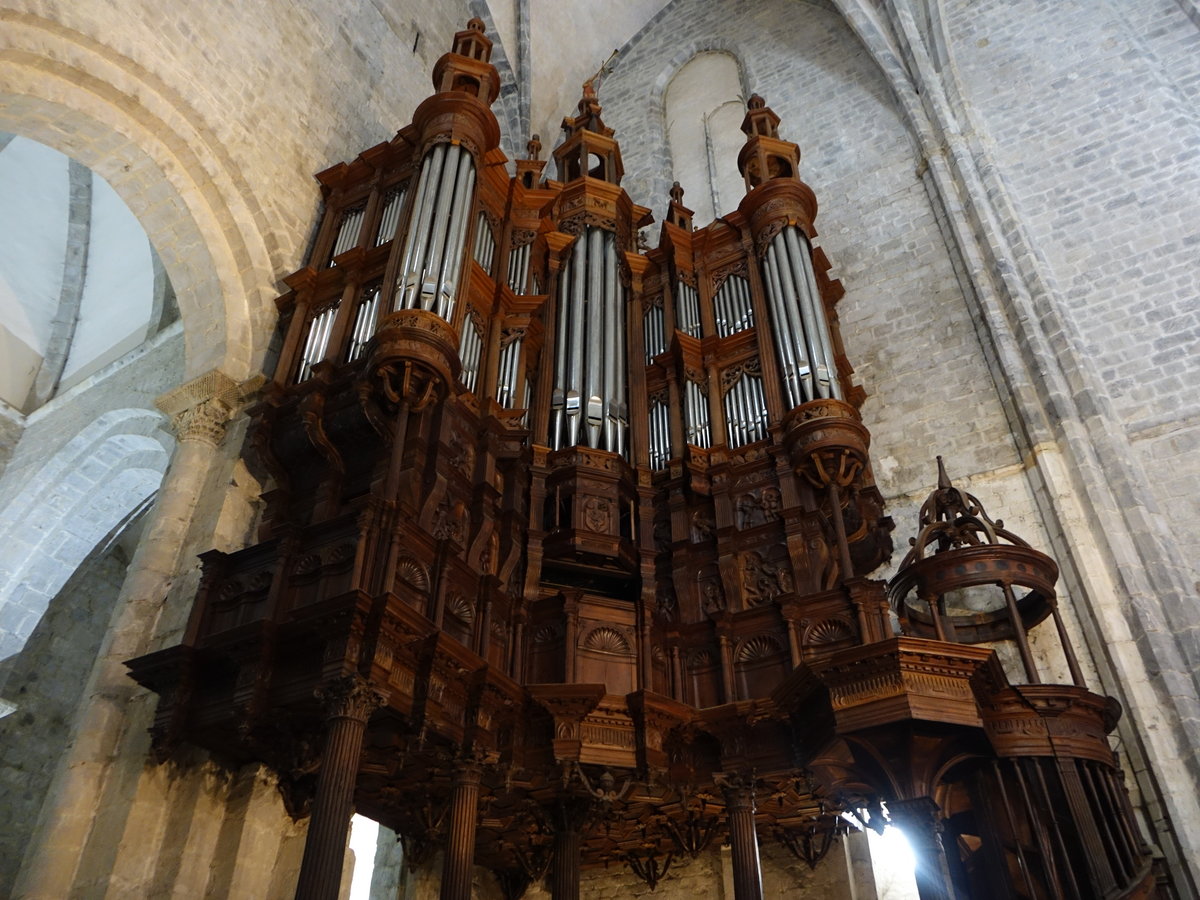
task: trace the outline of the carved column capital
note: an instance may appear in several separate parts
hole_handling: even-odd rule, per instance
[[[349,676],[337,679],[316,689],[315,694],[317,698],[325,703],[328,718],[346,718],[365,723],[373,712],[387,702],[389,695],[358,676]]]
[[[757,778],[746,772],[735,771],[726,773],[715,773],[713,777],[714,782],[721,788],[725,798],[727,809],[747,809],[753,811],[755,807],[755,790]]]
[[[221,371],[214,369],[158,397],[155,402],[157,408],[170,417],[172,426],[180,442],[197,442],[216,448],[222,442],[229,422],[262,383],[262,375],[240,384]]]

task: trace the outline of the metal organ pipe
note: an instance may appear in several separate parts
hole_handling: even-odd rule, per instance
[[[482,339],[472,317],[468,314],[464,319],[461,331],[460,349],[459,350],[462,367],[461,380],[468,390],[474,391],[477,379],[478,368],[482,347]]]
[[[342,253],[358,245],[365,208],[361,205],[344,213],[339,225],[334,245],[330,254],[329,265],[334,266],[333,258]]]
[[[481,211],[476,218],[476,236],[473,254],[474,258],[487,273],[491,275],[496,245],[495,239],[486,215]]]
[[[396,283],[395,309],[420,308],[429,310],[449,321],[454,313],[454,297],[463,262],[462,255],[474,200],[475,170],[472,155],[461,146],[439,143],[430,151],[421,169],[413,214]]]
[[[695,337],[700,337],[701,325],[698,296],[695,288],[685,283],[679,282],[677,291],[676,324],[677,329]]]
[[[560,449],[563,445],[563,434],[565,423],[565,389],[568,373],[567,360],[568,356],[567,337],[569,333],[569,318],[568,299],[570,295],[572,261],[569,257],[564,263],[558,279],[557,338],[555,346],[555,380],[551,403],[552,413],[552,425],[551,446],[555,449]]]
[[[507,408],[515,408],[518,368],[522,341],[521,337],[513,337],[507,345],[502,349],[501,354],[497,391],[497,398],[500,403]]]
[[[813,293],[806,276],[801,258],[804,252],[800,248],[795,229],[787,226],[781,234],[786,246],[790,272],[795,284],[803,324],[804,338],[813,365],[816,388],[815,396],[828,396],[829,369],[821,343],[816,309],[813,300]]]
[[[759,440],[765,437],[765,396],[762,379],[750,376],[743,376],[748,378],[750,383],[751,403],[753,414],[753,420],[752,424],[753,434],[752,440]]]
[[[421,168],[412,219],[407,235],[402,264],[397,277],[394,309],[417,308],[419,301],[423,264],[437,185],[440,180],[446,152],[446,144],[439,143],[435,145],[426,158]]]
[[[352,362],[361,356],[367,343],[374,331],[378,315],[378,307],[381,290],[380,285],[373,285],[364,290],[357,309],[351,342],[347,354],[347,362]]]
[[[451,213],[455,197],[454,187],[457,183],[462,152],[461,147],[449,146],[446,151],[443,168],[434,191],[435,206],[430,227],[427,257],[422,267],[417,270],[419,279],[419,308],[440,312],[436,309],[441,290],[441,279],[447,246],[447,240],[451,227]]]
[[[787,315],[782,308],[784,294],[779,269],[779,261],[773,244],[767,249],[767,292],[772,322],[772,332],[776,349],[780,356],[788,402],[791,407],[801,404],[807,399],[802,382],[805,373],[797,359]]]
[[[470,212],[474,198],[475,173],[473,160],[468,151],[458,147],[460,159],[453,189],[453,201],[451,216],[447,223],[447,242],[443,250],[438,280],[435,292],[436,306],[433,311],[449,322],[453,317],[454,297],[463,263],[462,258]]]
[[[571,295],[569,328],[570,350],[567,360],[569,371],[565,384],[566,412],[568,423],[568,441],[566,446],[574,446],[580,443],[581,392],[583,369],[584,335],[585,330],[584,319],[586,296],[587,262],[587,234],[585,230],[576,240],[573,249],[571,271]]]
[[[786,319],[789,337],[794,352],[800,365],[800,378],[806,400],[816,398],[817,394],[814,385],[816,362],[811,351],[811,346],[806,339],[804,323],[800,308],[800,290],[796,280],[796,272],[789,257],[785,236],[782,232],[773,239],[772,244],[775,254],[782,291],[779,300],[779,305]]]
[[[508,274],[508,284],[515,294],[525,294],[526,290],[531,244],[526,244],[510,250]]]
[[[658,470],[665,468],[671,455],[669,424],[669,406],[656,398],[649,403],[650,437],[650,458],[651,468]]]
[[[406,194],[406,185],[392,189],[386,196],[378,230],[375,241],[375,246],[379,246],[391,240],[395,237],[400,216]]]
[[[606,331],[605,313],[608,299],[605,293],[604,277],[603,235],[599,229],[587,229],[588,249],[587,331],[590,339],[586,344],[586,375],[584,395],[586,406],[589,446],[598,447],[604,416],[603,386],[601,364],[603,360],[601,354],[596,352],[596,341],[602,341],[604,346],[612,348],[612,338]],[[603,295],[605,303],[599,302]]]
[[[665,317],[663,307],[651,305],[647,307],[643,317],[643,330],[646,354],[646,365],[650,364],[654,357],[665,351]]]
[[[605,346],[607,350],[602,356],[605,424],[605,447],[613,452],[622,453],[620,419],[622,415],[620,398],[624,395],[623,373],[624,369],[623,327],[615,242],[609,232],[599,232],[604,245],[604,294]],[[594,345],[589,348],[594,354],[597,349]]]
[[[686,379],[684,392],[685,412],[687,419],[687,434],[690,439],[689,443],[701,447],[709,447],[711,443],[710,427],[707,402],[700,385]]]
[[[819,335],[820,342],[825,358],[829,376],[828,383],[829,396],[842,400],[841,386],[837,374],[828,322],[825,313],[824,304],[820,296],[811,257],[811,246],[806,238],[802,244],[802,250],[800,257],[805,273],[805,278],[810,290],[814,305],[814,317]]]
[[[624,393],[626,389],[623,290],[619,280],[619,258],[613,233],[589,226],[578,237],[560,275],[555,380],[551,406],[555,413],[550,443],[556,448],[581,444],[625,454],[627,415]]]

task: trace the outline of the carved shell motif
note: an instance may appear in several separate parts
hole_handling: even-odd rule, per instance
[[[419,562],[410,557],[403,557],[398,561],[396,572],[399,579],[421,592],[427,591],[429,583],[427,571]]]
[[[447,598],[446,603],[446,610],[448,613],[464,623],[469,623],[473,621],[475,614],[474,606],[468,598],[460,593],[456,592],[451,592]]]
[[[832,618],[819,621],[808,628],[806,632],[804,641],[806,645],[814,645],[830,644],[854,638],[854,632],[850,625],[844,619]]]
[[[738,663],[745,663],[767,658],[780,654],[782,649],[779,643],[771,635],[761,634],[746,639],[738,649],[736,658]]]
[[[601,626],[591,631],[585,638],[581,645],[582,649],[590,650],[596,652],[627,656],[633,653],[625,636],[615,629],[607,626]]]

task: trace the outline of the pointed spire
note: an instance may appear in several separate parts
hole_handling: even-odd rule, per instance
[[[942,455],[936,457],[938,469],[938,488],[942,490],[952,488],[953,486],[947,474]]]
[[[566,138],[553,153],[559,167],[559,180],[568,183],[582,176],[619,184],[623,171],[618,144],[613,137],[614,131],[603,123],[595,86],[595,78],[584,82],[577,116],[564,118],[562,124]]]
[[[746,182],[749,191],[770,180],[783,178],[799,180],[798,170],[800,154],[797,144],[780,139],[778,132],[779,118],[760,95],[754,93],[747,103],[747,112],[740,129],[747,135],[747,140],[739,155],[738,164]]]
[[[478,98],[488,105],[494,102],[499,92],[499,77],[497,71],[490,61],[493,43],[486,35],[483,21],[478,18],[472,18],[465,29],[455,34],[451,51],[443,55],[435,65],[433,73],[433,85],[439,93],[455,92],[466,93]]]
[[[667,222],[689,232],[693,230],[693,211],[682,204],[684,191],[677,180],[670,189],[670,200],[667,218]]]

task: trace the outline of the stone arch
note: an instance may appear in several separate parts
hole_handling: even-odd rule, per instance
[[[173,441],[162,429],[166,417],[146,409],[119,409],[101,415],[41,466],[0,513],[0,545],[5,551],[0,566],[0,660],[19,651],[50,603],[72,574],[107,536],[115,533],[155,495],[166,469]]]
[[[239,381],[247,378],[260,366],[273,320],[274,273],[283,268],[280,247],[264,212],[227,150],[179,92],[133,60],[87,36],[30,13],[0,9],[0,128],[44,143],[82,163],[104,178],[136,215],[159,254],[174,287],[185,331],[187,376],[193,377],[217,367]]]
[[[738,42],[719,36],[706,36],[679,45],[676,51],[658,71],[649,92],[648,108],[654,111],[651,115],[658,118],[639,137],[643,142],[652,145],[649,149],[654,158],[666,159],[674,169],[667,134],[667,118],[666,97],[669,86],[679,72],[696,56],[706,53],[718,53],[730,56],[737,61],[741,78],[742,96],[749,97],[752,93],[756,78],[753,66],[754,55],[746,53]],[[651,186],[651,196],[657,201],[667,196],[670,183],[664,172],[655,178]]]
[[[674,72],[663,93],[663,116],[673,177],[688,192],[684,203],[695,211],[695,224],[701,226],[734,209],[744,193],[743,183],[736,166],[736,155],[744,141],[740,128],[745,109],[746,88],[743,68],[736,54],[725,51],[704,50],[693,55]]]

